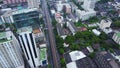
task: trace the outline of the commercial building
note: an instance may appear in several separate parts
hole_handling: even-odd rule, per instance
[[[57,1],[56,6],[56,8],[58,12],[62,11],[65,6],[65,10],[68,14],[69,13],[71,12],[71,8],[70,4],[66,3],[64,3],[61,1]]]
[[[46,49],[42,49],[42,50],[40,49],[44,47],[45,48],[46,47],[44,34],[40,28],[36,25],[35,24],[32,26],[30,26],[19,28],[17,32],[19,36],[19,40],[25,56],[31,68],[36,68],[40,66],[46,65],[47,63],[47,57],[46,59],[47,56],[45,50],[46,52]]]
[[[92,32],[97,36],[98,36],[102,33],[96,29],[93,29]]]
[[[27,0],[28,6],[28,8],[39,8],[39,5],[41,0]]]
[[[13,34],[9,29],[5,29],[7,30],[0,32],[0,68],[24,68],[24,62],[22,56],[22,54],[19,43],[16,38]]]
[[[116,32],[113,36],[112,39],[118,44],[120,44],[120,32]]]
[[[87,57],[86,56],[83,52],[79,51],[73,51],[69,53],[67,53],[64,55],[66,63],[66,67],[69,68],[97,68],[91,59]]]
[[[61,38],[65,39],[69,33],[70,32],[66,29],[64,27],[65,24],[61,24],[59,23],[55,26],[57,26],[57,30],[58,34]]]
[[[101,51],[103,52],[99,52],[96,54],[95,61],[98,67],[99,68],[120,68],[120,66],[118,64],[112,56],[111,54],[105,51]]]
[[[1,18],[4,23],[15,23],[15,25],[17,28],[26,27],[24,26],[29,26],[34,23],[37,23],[38,25],[39,21],[39,16],[40,16],[38,12],[37,8],[31,8],[33,9],[28,9],[14,10],[6,11],[5,14],[4,12],[2,16],[1,14]]]
[[[67,22],[67,26],[73,35],[75,35],[75,34],[78,30],[78,29],[74,24],[73,22]]]
[[[91,17],[96,16],[96,12],[92,10],[88,11],[81,10],[77,9],[76,12],[76,14],[80,20],[85,21],[83,20],[87,20]]]
[[[9,5],[22,3],[27,2],[27,0],[3,0],[3,2],[5,5]]]
[[[38,13],[37,8],[34,8],[30,9],[24,9],[12,12],[12,17],[11,21],[16,24],[14,25],[18,28],[29,26],[33,24],[34,23],[39,24],[39,11]]]
[[[106,20],[101,20],[100,25],[99,24],[100,29],[104,30],[105,29],[110,27],[112,23],[112,20],[110,19],[104,19]]]

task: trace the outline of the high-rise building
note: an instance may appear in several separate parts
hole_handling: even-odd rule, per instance
[[[8,5],[9,4],[16,4],[20,3],[27,2],[27,0],[3,0],[3,3]]]
[[[40,0],[27,0],[28,6],[28,8],[39,8]]]
[[[39,19],[40,15],[37,8],[33,8],[29,9],[28,7],[28,9],[14,10],[10,10],[6,12],[1,15],[1,20],[2,18],[3,23],[14,23],[17,29],[18,28],[29,26],[34,23],[40,24],[39,23]]]
[[[27,26],[29,27],[25,27],[19,28],[17,32],[19,36],[19,40],[23,51],[26,58],[31,68],[35,68],[41,65],[43,65],[41,62],[42,58],[41,60],[40,53],[41,55],[40,51],[40,47],[42,43],[43,44],[45,39],[44,36],[44,35],[42,31],[38,26],[38,29],[36,25],[35,27],[33,26]]]
[[[24,68],[24,63],[21,52],[19,44],[16,38],[11,31],[7,30],[3,32],[0,32],[0,68]]]

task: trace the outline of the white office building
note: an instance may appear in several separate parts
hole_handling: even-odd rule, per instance
[[[104,30],[105,29],[110,27],[112,23],[112,20],[111,19],[107,19],[105,20],[101,20],[100,25],[99,24],[100,29]]]
[[[100,0],[84,0],[84,2],[82,6],[85,10],[88,10],[96,8],[95,7],[95,3]]]
[[[24,68],[24,63],[21,52],[20,46],[17,40],[11,31],[3,31],[5,32],[0,32],[0,68]]]
[[[17,32],[19,35],[19,40],[22,48],[25,56],[31,68],[36,68],[41,65],[44,65],[39,61],[41,61],[40,57],[41,59],[40,54],[40,45],[45,42],[43,42],[44,38],[44,35],[40,28],[38,28],[34,27],[34,28],[30,26],[26,27],[25,27],[18,29],[18,32]]]
[[[96,11],[90,10],[92,11],[86,11],[77,9],[76,12],[76,14],[80,20],[85,21],[83,20],[87,20],[91,17],[96,16]]]
[[[27,0],[28,6],[28,8],[39,8],[40,0]]]

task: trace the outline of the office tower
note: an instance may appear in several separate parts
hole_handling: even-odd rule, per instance
[[[16,27],[19,28],[29,26],[34,23],[39,24],[39,13],[37,8],[33,8],[29,9],[24,9],[16,11],[12,13],[12,18],[10,19],[14,19],[12,21],[14,22]]]
[[[17,40],[11,31],[7,30],[5,31],[0,32],[0,68],[24,68],[24,64],[21,52],[18,41]]]
[[[16,4],[20,3],[27,2],[27,0],[3,0],[3,3],[8,5],[11,4]]]
[[[4,13],[3,14],[2,16],[1,14],[1,18],[3,22],[4,23],[14,23],[17,29],[18,28],[29,26],[34,23],[40,24],[39,23],[39,17],[40,15],[37,8],[32,8],[30,9],[24,9],[18,10],[14,11],[16,10],[11,10]]]
[[[44,37],[44,35],[40,28],[36,26],[29,26],[25,27],[19,28],[17,32],[19,36],[19,40],[23,51],[26,58],[31,68],[35,68],[41,65],[42,65],[40,61],[41,61],[40,57],[41,59],[40,54],[40,45],[45,42],[43,41],[45,40]]]
[[[28,8],[39,8],[40,0],[27,0],[28,6]]]

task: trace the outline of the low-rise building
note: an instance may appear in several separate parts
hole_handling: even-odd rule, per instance
[[[73,51],[69,53],[67,53],[64,55],[66,63],[66,67],[69,68],[97,68],[91,59],[84,54],[83,52],[79,51]]]
[[[116,32],[116,34],[115,32],[112,38],[117,44],[120,44],[120,32]]]
[[[99,25],[100,29],[104,30],[105,29],[110,27],[112,23],[112,20],[110,19],[104,19],[106,20],[101,20],[100,24]]]
[[[64,29],[63,24],[58,23],[57,26],[57,30],[58,34],[61,38],[65,39],[69,33],[70,32],[66,29]]]
[[[96,29],[93,29],[92,32],[97,36],[98,36],[102,33]]]
[[[62,14],[58,12],[56,13],[55,14],[55,20],[59,23],[64,23],[64,19],[62,15],[60,15]]]
[[[105,51],[100,52],[96,53],[96,57],[94,59],[98,67],[99,68],[120,68],[120,67],[111,54]]]
[[[69,28],[73,35],[75,35],[75,34],[78,30],[78,29],[74,24],[73,22],[67,22],[67,27]]]

